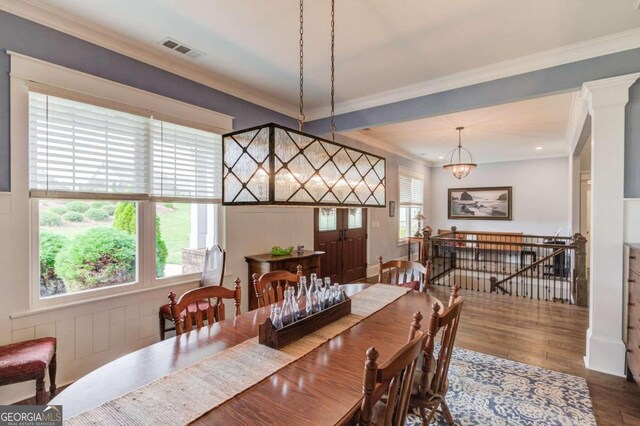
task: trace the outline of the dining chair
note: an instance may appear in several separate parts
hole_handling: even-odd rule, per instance
[[[430,271],[431,260],[428,260],[426,266],[414,261],[391,260],[384,263],[381,255],[378,259],[378,282],[407,287],[411,288],[418,291],[426,292],[429,284]]]
[[[426,332],[423,360],[421,370],[414,385],[409,406],[418,408],[424,424],[428,424],[440,408],[447,424],[454,425],[454,420],[445,399],[449,387],[448,374],[460,317],[464,301],[464,298],[458,295],[458,287],[454,286],[451,294],[448,308],[441,313],[439,304],[433,304]],[[434,353],[436,338],[441,332],[440,349],[436,357]]]
[[[48,368],[50,383],[50,398],[55,397],[56,386],[55,382],[56,370],[56,338],[52,337],[46,337],[0,346],[0,386],[36,380],[36,405],[43,405],[48,402],[45,389],[45,374]]]
[[[210,286],[222,286],[225,268],[226,257],[226,253],[218,244],[206,251],[202,274],[199,283],[199,287]],[[164,341],[166,332],[175,330],[173,323],[172,316],[169,304],[165,304],[160,307],[159,312],[159,317],[160,339]],[[206,309],[207,305],[206,301],[200,301],[202,310]]]
[[[206,286],[190,290],[186,292],[176,301],[176,293],[170,292],[168,296],[170,300],[170,307],[177,336],[192,330],[194,326],[198,329],[202,328],[206,324],[210,325],[214,323],[225,319],[225,310],[224,299],[234,299],[235,303],[235,316],[240,315],[241,292],[240,279],[236,277],[234,290],[221,286]]]
[[[252,276],[254,289],[258,303],[259,308],[281,301],[283,297],[284,290],[292,286],[297,289],[299,283],[302,276],[302,265],[297,265],[297,274],[282,270],[271,271],[265,273],[260,276],[255,272]]]
[[[356,424],[363,426],[373,425],[396,426],[404,426],[408,410],[412,385],[419,357],[424,347],[425,334],[419,330],[422,317],[421,312],[415,312],[410,329],[408,342],[388,359],[378,366],[378,361],[379,354],[373,346],[366,351],[366,358],[363,383],[363,397]]]

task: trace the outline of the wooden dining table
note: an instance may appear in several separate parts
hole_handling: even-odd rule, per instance
[[[423,327],[434,303],[443,306],[439,300],[425,293],[410,291],[359,323],[252,387],[228,400],[197,420],[195,424],[239,424],[318,425],[339,423],[356,410],[362,399],[362,384],[366,349],[374,346],[380,352],[379,362],[385,360],[406,343],[413,314],[418,310],[424,315]],[[241,314],[212,325],[153,344],[117,359],[97,369],[73,383],[49,403],[63,406],[64,417],[68,418],[94,408],[162,377],[258,335],[258,326],[269,317],[269,308],[261,308]],[[349,296],[361,291],[371,284],[349,284],[342,286]],[[198,399],[198,391],[194,388],[193,397]]]

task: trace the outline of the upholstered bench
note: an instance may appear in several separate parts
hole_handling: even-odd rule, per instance
[[[54,397],[56,388],[55,382],[56,368],[56,339],[52,337],[38,338],[40,339],[31,340],[0,346],[0,385],[5,385],[34,380],[36,381],[36,405],[43,405],[47,403],[45,388],[45,371],[48,369],[50,381],[50,397]]]

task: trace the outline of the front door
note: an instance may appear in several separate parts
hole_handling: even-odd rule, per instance
[[[367,209],[361,208],[316,208],[314,212],[314,249],[325,252],[322,261],[322,274],[331,278],[332,282],[343,283],[349,283],[366,277],[366,243],[367,235],[366,231]]]

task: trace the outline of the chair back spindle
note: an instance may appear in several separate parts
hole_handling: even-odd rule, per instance
[[[417,262],[409,261],[394,260],[383,262],[381,255],[378,259],[378,282],[383,283],[400,286],[408,286],[420,291],[426,292],[428,284],[429,271],[430,267],[430,261],[427,262],[427,267]]]
[[[235,315],[240,315],[241,292],[240,283],[240,279],[236,277],[234,290],[219,286],[209,286],[201,287],[187,291],[177,301],[175,292],[169,292],[170,307],[173,319],[176,329],[176,335],[180,335],[186,332],[191,331],[194,327],[198,329],[204,326],[205,320],[208,325],[225,319],[224,299],[234,299],[235,303]]]
[[[285,290],[292,286],[297,290],[302,274],[302,266],[298,265],[296,274],[283,270],[279,270],[268,272],[259,276],[255,272],[252,277],[254,289],[258,303],[259,308],[283,301],[283,295]]]

